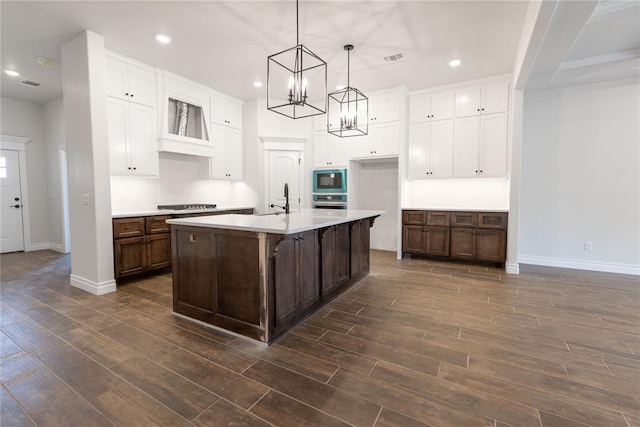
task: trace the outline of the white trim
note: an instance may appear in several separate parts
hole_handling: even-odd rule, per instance
[[[512,74],[501,74],[503,75],[498,75],[479,79],[464,81],[443,85],[432,87],[425,89],[413,90],[409,92],[409,95],[414,95],[418,94],[429,93],[459,89],[461,89],[473,86],[478,86],[495,82],[502,81],[507,81],[511,82],[512,78]]]
[[[48,242],[42,242],[38,243],[31,243],[28,248],[27,248],[25,243],[25,252],[37,251],[50,249],[51,244]]]
[[[19,161],[20,185],[22,211],[23,237],[24,251],[28,251],[39,250],[32,248],[30,222],[29,197],[27,175],[26,150],[26,144],[30,142],[30,138],[10,136],[6,135],[0,135],[0,149],[18,151]]]
[[[287,151],[305,151],[305,145],[309,139],[305,138],[273,137],[263,136],[258,137],[263,144],[263,150],[266,151],[278,150]]]
[[[519,273],[519,263],[507,263],[509,262],[505,263],[505,270],[507,274],[513,274],[518,275]]]
[[[576,260],[557,258],[540,257],[536,256],[519,255],[518,260],[520,264],[528,264],[575,269],[595,271],[615,273],[635,275],[640,275],[640,265],[627,264],[609,263]]]
[[[68,253],[62,244],[53,243],[49,243],[49,247],[48,249],[58,252],[63,253]]]
[[[111,279],[101,283],[97,283],[73,274],[71,274],[70,279],[70,285],[90,293],[94,295],[101,295],[112,292],[115,292],[117,289],[115,280]]]

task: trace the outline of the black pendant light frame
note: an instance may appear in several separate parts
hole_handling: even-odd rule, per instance
[[[327,63],[305,46],[299,42],[299,23],[298,0],[296,0],[296,46],[268,56],[267,61],[267,109],[287,117],[295,119],[325,114],[327,109]],[[314,78],[315,85],[310,89],[317,92],[321,90],[320,86],[324,84],[324,90],[320,96],[310,97],[307,90],[309,78]],[[286,97],[282,95],[286,92],[284,83],[280,82],[280,77],[288,76],[289,90]],[[278,73],[278,82],[274,83],[272,79]],[[271,84],[276,84],[276,88],[271,88]],[[294,65],[284,65],[292,62]]]
[[[332,92],[328,96],[327,132],[342,138],[366,135],[368,134],[368,98],[359,90],[350,86],[350,53],[354,48],[352,44],[348,44],[343,47],[347,52],[348,56],[347,79],[347,85],[345,88]]]

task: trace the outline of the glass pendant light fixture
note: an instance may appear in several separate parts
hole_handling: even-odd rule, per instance
[[[328,96],[327,132],[340,137],[348,137],[364,135],[368,135],[368,98],[359,90],[350,86],[350,53],[354,48],[352,44],[348,44],[343,47],[347,51],[348,57],[347,80],[347,86],[342,89],[332,92]]]
[[[298,0],[296,0],[296,46],[267,57],[267,109],[294,119],[323,114],[326,112],[327,76],[327,63],[299,42],[299,23]]]

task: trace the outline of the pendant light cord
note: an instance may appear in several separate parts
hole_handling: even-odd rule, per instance
[[[350,50],[348,50],[348,82],[347,87],[350,88]]]
[[[299,45],[299,17],[298,4],[298,0],[296,0],[296,45]]]

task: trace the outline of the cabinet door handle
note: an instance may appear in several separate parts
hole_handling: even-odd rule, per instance
[[[481,108],[481,111],[484,111],[485,109],[486,108]]]
[[[190,242],[197,242],[198,240],[198,235],[196,234],[190,234],[189,238]]]
[[[130,96],[129,95],[128,91],[127,93],[125,93],[126,96]]]

